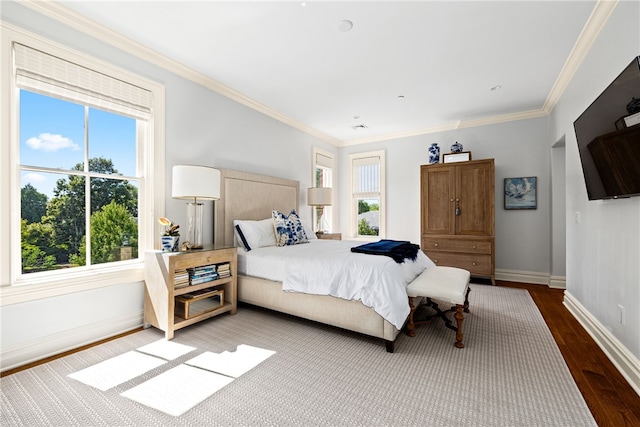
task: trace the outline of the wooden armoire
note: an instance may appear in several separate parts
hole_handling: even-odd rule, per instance
[[[494,158],[453,163],[421,165],[421,248],[437,265],[457,267],[470,271],[472,276],[487,277],[495,284],[495,237],[494,233],[495,211],[495,197]]]

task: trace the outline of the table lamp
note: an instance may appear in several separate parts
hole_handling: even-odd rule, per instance
[[[186,243],[188,248],[195,249],[199,249],[203,247],[203,230],[202,226],[204,205],[199,201],[204,200],[216,200],[220,198],[220,188],[221,174],[219,170],[211,167],[188,165],[175,165],[172,170],[172,197],[176,199],[193,200],[187,204],[187,230]]]
[[[312,187],[308,189],[308,205],[312,206],[316,206],[317,212],[317,218],[316,233],[323,233],[324,231],[322,228],[322,221],[324,210],[324,206],[332,206],[332,188],[326,187]]]

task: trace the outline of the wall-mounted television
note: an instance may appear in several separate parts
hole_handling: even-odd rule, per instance
[[[585,181],[589,200],[593,200],[640,196],[640,56],[637,56],[576,120],[574,126]]]

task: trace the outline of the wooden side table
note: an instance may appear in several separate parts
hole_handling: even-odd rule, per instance
[[[235,314],[237,309],[237,247],[206,247],[201,250],[174,253],[155,251],[148,251],[145,255],[145,282],[144,327],[153,326],[165,332],[166,339],[172,339],[176,330],[226,312]],[[203,277],[195,271],[217,271],[217,278]],[[191,307],[188,303],[189,298],[194,303]],[[204,301],[209,297],[212,301]]]
[[[335,240],[341,240],[342,238],[342,234],[340,233],[316,233],[316,235],[318,239]]]

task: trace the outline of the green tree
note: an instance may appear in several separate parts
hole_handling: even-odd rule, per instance
[[[367,222],[364,218],[359,221],[358,226],[358,235],[378,235],[378,232],[369,226],[368,222]]]
[[[74,267],[87,265],[86,264],[86,240],[87,239],[83,240],[77,253],[76,253],[69,255],[69,263],[73,265]]]
[[[25,219],[21,219],[21,249],[22,269],[23,273],[27,273],[53,269],[56,267],[56,257],[50,253],[51,243],[53,236],[53,230],[48,225],[37,222],[35,223],[30,223]]]
[[[138,194],[137,188],[125,180],[117,180],[106,178],[91,178],[91,214],[101,210],[103,206],[107,205],[113,201],[125,207],[133,217],[138,217],[138,202],[137,198]],[[89,159],[89,171],[110,175],[120,175],[113,164],[112,160],[100,157]],[[82,163],[75,165],[74,170],[83,170]]]
[[[21,218],[26,220],[31,223],[35,223],[41,221],[46,212],[47,196],[37,191],[37,189],[30,184],[26,184],[21,190]]]
[[[85,239],[85,177],[70,174],[66,179],[59,179],[54,190],[54,196],[47,207],[46,220],[51,223],[55,231],[55,244],[60,250],[57,255],[58,261],[63,263],[67,261],[71,255],[80,253],[80,249]],[[138,195],[137,188],[125,180],[102,178],[91,178],[90,185],[91,204],[90,209],[91,214],[98,212],[113,201],[122,206],[128,211],[131,217],[137,217]],[[120,175],[111,160],[100,157],[89,159],[89,170],[106,175]],[[81,162],[74,166],[73,170],[81,171],[85,168]]]
[[[66,185],[64,178],[57,181],[53,197],[47,206],[47,213],[43,221],[48,224],[55,230],[54,235],[53,244],[58,249],[56,256],[59,263],[67,263],[69,254],[77,253],[84,239],[85,232],[84,201],[84,195],[81,200],[78,194],[65,189]],[[70,177],[71,180],[84,179],[81,177]]]
[[[136,221],[125,206],[112,202],[102,207],[101,211],[93,213],[91,217],[91,260],[92,264],[111,262],[120,260],[120,249],[125,245],[133,248],[137,248],[138,225]]]
[[[369,211],[370,210],[370,206],[369,205],[366,201],[362,200],[359,200],[358,203],[358,214],[361,214]]]

